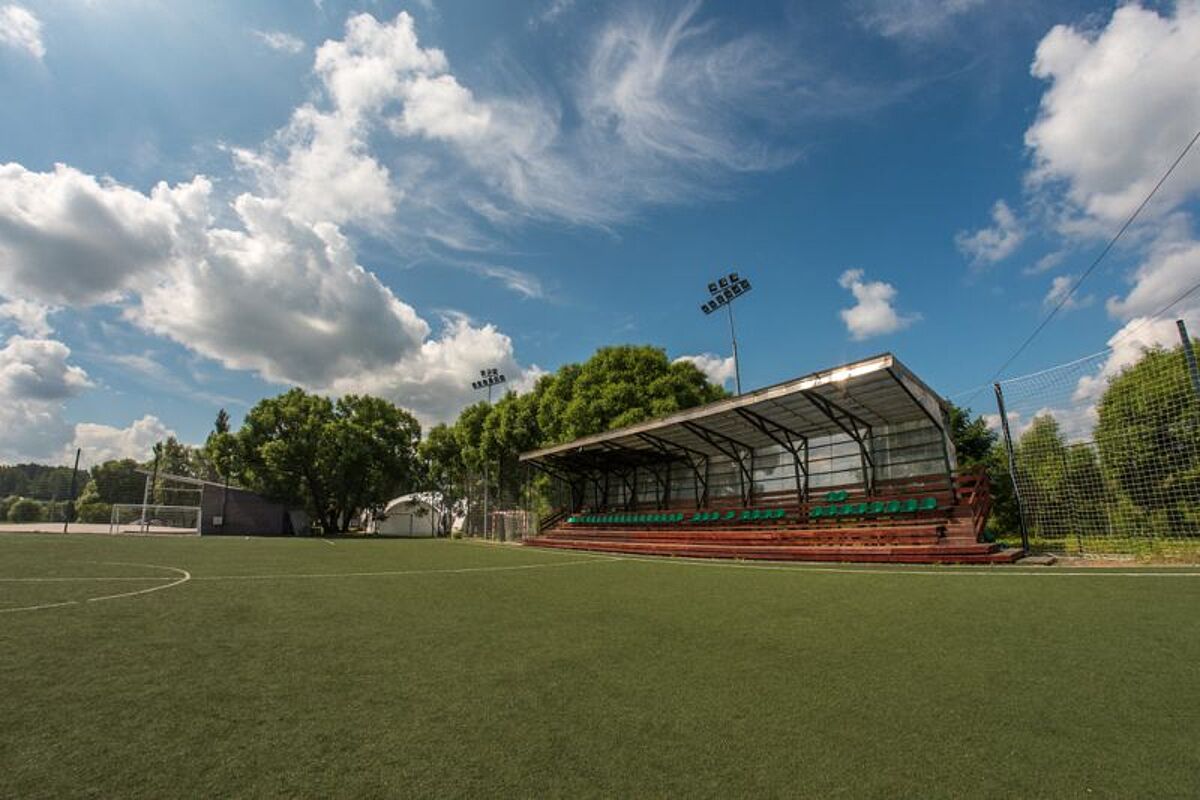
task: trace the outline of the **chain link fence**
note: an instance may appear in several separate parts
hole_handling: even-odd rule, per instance
[[[1196,343],[1187,348],[1181,343],[1173,348],[1116,348],[996,385],[999,414],[992,420],[1005,434],[1024,531],[1032,547],[1076,554],[1113,554],[1177,556],[1190,559],[1200,556],[1200,375],[1195,366]]]

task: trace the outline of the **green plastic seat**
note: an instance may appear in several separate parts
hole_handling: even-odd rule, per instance
[[[885,508],[886,513],[893,514],[901,512],[901,503],[896,500],[891,500],[886,503]]]
[[[808,516],[811,518],[821,518],[824,514],[823,507],[819,506],[813,506],[809,509]]]
[[[938,507],[937,498],[935,497],[929,497],[922,499],[919,503],[919,510],[934,510]]]
[[[909,499],[903,502],[902,511],[904,513],[915,513],[918,509],[918,501],[915,499]]]
[[[868,504],[867,512],[873,515],[882,513],[885,508],[885,504],[880,501],[874,501]]]

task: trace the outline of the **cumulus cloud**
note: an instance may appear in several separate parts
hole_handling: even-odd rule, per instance
[[[41,21],[25,7],[15,4],[0,6],[0,45],[8,46],[23,51],[40,61],[45,55],[46,51],[41,34]]]
[[[1196,241],[1184,216],[1180,215],[1173,220],[1174,224],[1166,226],[1150,245],[1145,256],[1132,276],[1132,288],[1124,298],[1113,297],[1107,301],[1107,310],[1115,317],[1125,320],[1141,315],[1150,315],[1178,299],[1187,288],[1200,283],[1200,241]],[[1200,306],[1200,299],[1193,297],[1184,301],[1187,308]]]
[[[25,300],[5,300],[0,297],[0,320],[9,320],[13,322],[21,333],[36,338],[47,338],[54,331],[49,321],[49,316],[55,309],[38,303]]]
[[[1058,24],[1039,42],[1031,73],[1050,84],[1041,100],[1038,117],[1024,136],[1035,163],[1029,178],[1034,186],[1063,183],[1070,202],[1084,214],[1111,227],[1133,212],[1194,133],[1200,114],[1200,93],[1196,89],[1196,75],[1200,74],[1200,3],[1183,0],[1166,16],[1132,3],[1118,8],[1105,28],[1094,31]],[[1200,188],[1200,158],[1182,163],[1156,199],[1155,209],[1167,209]]]
[[[284,215],[281,202],[243,194],[232,205],[243,229],[212,228],[203,232],[202,249],[194,254],[185,250],[154,286],[144,290],[140,303],[128,310],[127,317],[148,330],[174,340],[233,369],[251,370],[274,382],[322,387],[339,377],[378,368],[419,347],[430,327],[373,275],[356,263],[354,251],[337,227],[325,222],[307,226]]]
[[[74,426],[72,442],[65,448],[62,460],[64,464],[73,459],[76,448],[81,450],[80,463],[83,468],[114,459],[130,459],[145,461],[152,458],[153,445],[177,434],[154,415],[146,415],[123,428],[93,423],[80,423]]]
[[[687,355],[676,358],[675,362],[686,362],[691,363],[707,376],[709,381],[722,386],[726,386],[735,379],[736,368],[734,357],[723,357],[709,352],[696,355]]]
[[[438,336],[426,340],[419,347],[393,363],[376,369],[336,379],[326,390],[336,394],[363,392],[401,399],[404,405],[414,411],[424,423],[450,420],[465,406],[480,398],[470,385],[482,369],[497,368],[509,378],[513,391],[526,391],[543,371],[535,366],[526,370],[517,363],[511,339],[491,324],[476,326],[464,315],[448,315],[443,321],[443,329]]]
[[[852,307],[841,310],[840,315],[853,339],[862,340],[884,334],[892,333],[905,328],[921,318],[919,314],[903,314],[897,311],[893,304],[898,294],[897,289],[890,284],[880,281],[867,281],[863,269],[849,269],[839,277],[839,285],[851,292],[856,302]]]
[[[271,31],[253,30],[253,35],[269,48],[281,52],[294,55],[301,53],[306,49],[305,43],[299,37],[280,31]]]
[[[173,187],[160,182],[148,195],[60,164],[49,172],[32,172],[17,163],[0,164],[0,295],[46,305],[85,305],[116,301],[145,277],[165,269],[177,244],[198,222],[203,224],[211,185],[203,176]]]
[[[960,231],[955,238],[956,244],[961,252],[970,257],[974,265],[989,265],[1004,260],[1018,248],[1024,239],[1025,231],[1008,204],[1003,199],[995,201],[991,213],[993,225],[972,232]]]
[[[70,426],[63,420],[63,403],[92,385],[85,371],[69,362],[71,351],[66,345],[56,340],[18,336],[11,336],[0,350],[0,462],[12,462],[52,457],[71,436]]]

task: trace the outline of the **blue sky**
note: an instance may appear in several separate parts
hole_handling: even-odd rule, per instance
[[[1195,2],[1131,5],[971,0],[815,3],[394,2],[159,2],[155,0],[0,0],[0,461],[59,458],[79,445],[95,458],[138,454],[167,433],[201,442],[222,405],[237,419],[258,399],[297,384],[318,392],[376,392],[414,410],[426,423],[451,418],[474,397],[469,383],[481,367],[500,366],[519,389],[539,374],[613,343],[652,343],[730,380],[726,320],[701,314],[707,280],[733,269],[752,278],[756,289],[736,306],[744,388],[761,386],[888,349],[943,393],[956,396],[987,381],[1152,187],[1200,124],[1200,7]],[[1009,375],[1095,352],[1130,329],[1137,347],[1169,340],[1169,324],[1145,320],[1200,275],[1193,221],[1200,182],[1200,155],[1192,154],[1130,232]],[[1198,317],[1190,300],[1170,313]]]

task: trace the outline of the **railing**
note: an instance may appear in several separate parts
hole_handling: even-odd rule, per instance
[[[991,508],[991,493],[990,480],[985,468],[981,465],[959,472],[956,478],[956,483],[962,498],[966,500],[970,513],[972,529],[977,539],[983,535]]]
[[[550,511],[552,512],[541,519],[538,524],[538,529],[539,533],[543,532],[555,526],[569,514],[568,509],[558,509]]]

